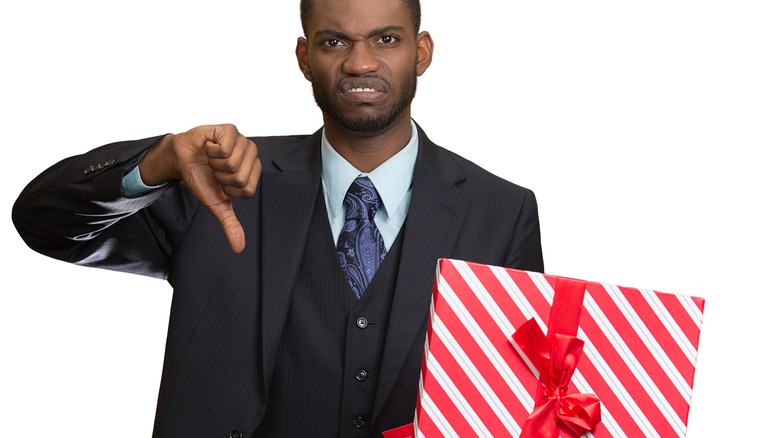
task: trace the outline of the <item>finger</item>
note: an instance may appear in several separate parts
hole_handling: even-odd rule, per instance
[[[223,141],[227,142],[225,143],[219,143],[209,140],[208,139],[205,144],[205,148],[206,156],[210,159],[225,159],[231,156],[232,152],[233,154],[234,143],[227,143],[228,139]]]
[[[252,181],[253,173],[256,173],[255,169],[259,164],[259,160],[255,154],[247,154],[237,168],[235,166],[231,166],[228,171],[223,171],[215,170],[213,174],[215,180],[223,186],[241,188],[246,186]]]
[[[205,149],[207,157],[216,158],[228,158],[232,153],[237,140],[245,137],[239,133],[236,127],[230,123],[223,125],[213,125],[204,130],[205,140]]]
[[[258,151],[256,145],[245,137],[240,136],[235,142],[230,155],[226,157],[211,157],[208,159],[209,167],[216,171],[227,173],[238,173],[242,171],[248,175],[252,167],[252,162],[257,156]]]
[[[231,248],[233,252],[237,254],[243,251],[245,247],[245,234],[243,228],[235,215],[230,200],[226,202],[216,205],[207,208],[217,219],[221,226]]]
[[[223,185],[222,187],[223,193],[232,198],[244,198],[244,199],[252,197],[256,192],[262,169],[261,161],[257,157],[254,161],[248,180],[245,185],[239,186]]]

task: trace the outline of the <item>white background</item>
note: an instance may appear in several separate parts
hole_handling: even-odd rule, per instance
[[[773,396],[780,390],[777,376],[778,296],[778,160],[775,154],[780,142],[780,9],[775,1],[615,1],[593,0],[532,2],[427,0],[423,4],[423,28],[430,31],[436,44],[433,65],[421,79],[413,114],[431,138],[497,174],[536,191],[539,203],[546,268],[549,273],[704,297],[707,301],[689,425],[689,438],[772,435]],[[27,182],[55,161],[109,142],[185,130],[198,124],[232,122],[248,135],[313,133],[321,118],[294,58],[295,39],[300,35],[296,1],[41,1],[2,3],[0,34],[0,95],[2,279],[0,313],[0,435],[149,437],[153,421],[171,294],[167,282],[67,265],[33,253],[21,242],[10,221],[12,203]]]

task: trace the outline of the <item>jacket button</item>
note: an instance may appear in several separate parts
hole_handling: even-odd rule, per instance
[[[356,322],[357,326],[362,329],[366,328],[368,325],[368,320],[364,317],[359,317]]]
[[[354,427],[359,429],[365,426],[365,421],[363,417],[359,416],[358,416],[353,419],[352,423]]]
[[[242,438],[243,436],[243,435],[240,431],[234,430],[229,433],[228,438]]]
[[[363,369],[358,369],[355,375],[355,376],[358,381],[365,381],[368,375],[367,371]]]

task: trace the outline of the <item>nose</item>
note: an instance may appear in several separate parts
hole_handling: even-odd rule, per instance
[[[354,43],[348,52],[343,65],[344,73],[356,75],[362,75],[377,71],[379,67],[377,58],[372,48],[369,43],[361,41]]]

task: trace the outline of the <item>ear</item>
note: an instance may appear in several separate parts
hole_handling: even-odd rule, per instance
[[[430,35],[427,31],[420,32],[416,38],[417,44],[417,75],[420,76],[425,72],[432,62],[432,58],[434,45],[433,41]]]
[[[308,40],[303,37],[299,37],[297,41],[296,48],[295,50],[300,70],[301,70],[305,78],[311,82],[312,80],[311,71],[309,67],[308,52]]]

